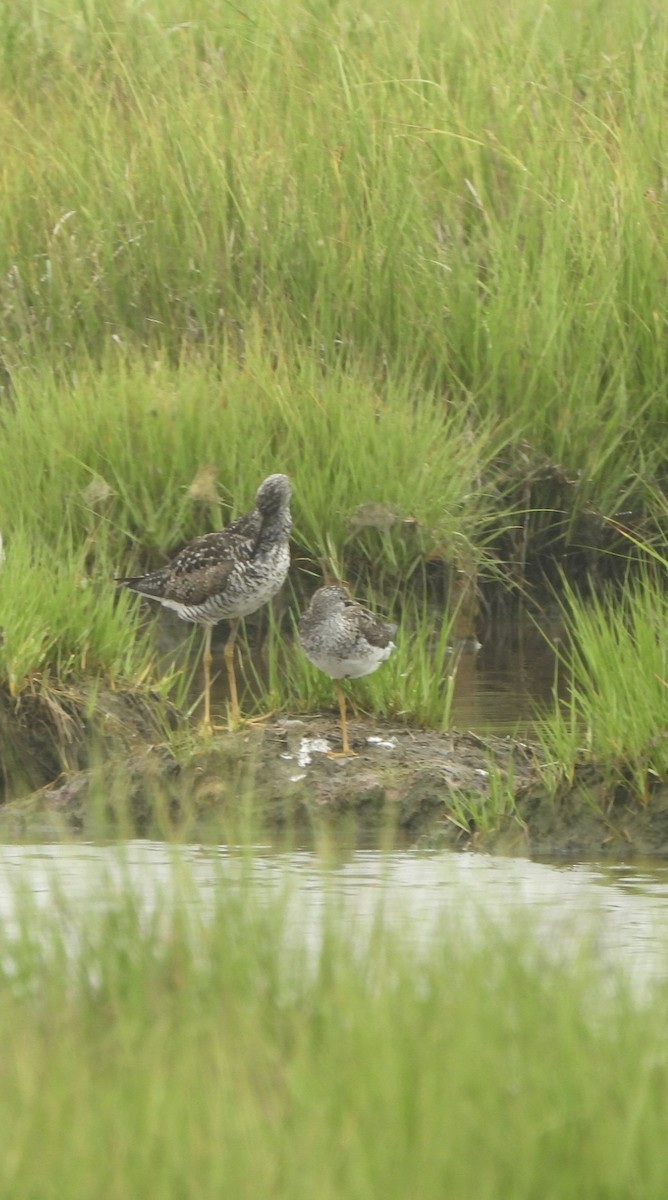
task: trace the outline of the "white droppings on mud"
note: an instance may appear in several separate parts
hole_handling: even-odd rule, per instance
[[[287,761],[292,761],[293,757],[294,757],[292,754],[288,753],[280,753],[280,758]]]
[[[489,772],[487,770],[480,768],[476,768],[473,770],[473,774],[486,778],[489,776]]]
[[[369,744],[374,745],[381,749],[395,749],[397,745],[397,742],[395,738],[388,740],[378,736],[369,736],[366,740]]]
[[[331,750],[328,742],[322,738],[302,738],[297,756],[298,766],[304,767],[310,764],[312,760],[312,754],[317,753],[327,753]]]
[[[306,778],[306,773],[305,772],[291,776],[290,777],[290,782],[295,783],[299,782]]]

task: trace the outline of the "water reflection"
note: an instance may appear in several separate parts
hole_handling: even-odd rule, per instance
[[[558,616],[545,617],[540,628],[526,615],[490,623],[488,627],[480,630],[480,650],[465,649],[459,659],[452,712],[452,723],[456,728],[501,734],[514,732],[521,737],[529,736],[536,711],[552,705],[557,669],[557,650],[563,637],[563,624]]]
[[[310,944],[317,944],[325,911],[333,903],[344,910],[353,937],[363,939],[382,910],[382,919],[401,938],[426,950],[439,927],[453,928],[458,936],[475,937],[478,930],[512,931],[528,921],[542,944],[557,955],[571,957],[586,944],[604,968],[618,964],[639,984],[668,974],[668,864],[556,864],[473,854],[357,851],[335,866],[325,868],[315,855],[306,851],[279,855],[258,847],[249,859],[224,847],[169,847],[161,843],[131,842],[119,847],[79,845],[0,846],[0,918],[10,930],[16,918],[16,894],[28,890],[38,907],[47,912],[56,892],[66,897],[71,911],[82,911],[130,883],[146,909],[174,902],[193,905],[202,913],[211,912],[220,888],[236,888],[245,877],[260,900],[287,894],[289,926]],[[175,874],[184,863],[192,886],[187,893],[174,887]]]

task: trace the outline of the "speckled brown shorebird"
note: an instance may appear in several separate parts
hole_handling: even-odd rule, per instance
[[[234,647],[240,619],[252,613],[270,600],[282,586],[289,568],[290,501],[291,491],[288,478],[281,473],[267,476],[258,488],[253,509],[233,522],[223,530],[198,537],[189,543],[165,566],[144,576],[118,579],[122,585],[175,611],[182,619],[204,626],[204,726],[211,731],[210,700],[211,641],[213,626],[223,619],[230,621],[230,631],[224,651],[229,687],[229,728],[237,724],[240,717],[234,663]]]
[[[298,625],[298,636],[304,654],[316,667],[334,679],[339,707],[342,733],[342,753],[345,757],[354,753],[349,746],[345,695],[338,680],[345,678],[355,678],[370,674],[389,657],[395,647],[394,639],[397,629],[397,625],[387,623],[350,597],[343,587],[335,585],[321,588],[315,592]]]

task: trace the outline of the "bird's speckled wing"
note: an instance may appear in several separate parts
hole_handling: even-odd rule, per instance
[[[207,534],[195,539],[176,555],[167,569],[168,577],[165,584],[164,599],[190,606],[202,604],[212,595],[222,595],[232,572],[245,562],[251,561],[254,555],[260,523],[257,514],[252,513],[240,518],[222,531]]]
[[[384,649],[392,642],[397,629],[396,625],[383,622],[374,614],[363,606],[355,602],[346,603],[346,615],[353,616],[359,632],[366,640],[372,646]]]
[[[253,559],[261,526],[261,519],[256,510],[239,518],[222,531],[210,533],[196,538],[181,550],[169,564],[144,576],[121,578],[117,582],[147,597],[192,606],[202,604],[213,594],[222,594],[232,571],[240,565]]]

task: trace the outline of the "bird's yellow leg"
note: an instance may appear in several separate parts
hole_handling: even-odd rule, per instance
[[[348,730],[346,710],[346,699],[345,694],[338,680],[335,680],[335,685],[339,707],[342,736],[342,750],[338,752],[330,752],[328,757],[332,758],[356,756],[356,752],[350,748],[348,737]]]
[[[227,674],[229,695],[228,720],[228,729],[233,730],[239,725],[240,717],[234,661],[235,645],[238,628],[238,620],[233,620],[231,624],[230,632],[224,648],[224,656]]]
[[[228,733],[237,730],[241,724],[248,725],[259,723],[269,718],[273,713],[265,714],[255,717],[242,720],[238,698],[235,665],[235,657],[236,641],[239,624],[239,620],[235,620],[230,623],[230,632],[224,648],[224,656],[228,685],[228,720],[226,726],[210,726],[213,730],[226,729]]]
[[[205,625],[204,630],[203,667],[204,675],[204,711],[203,726],[206,733],[212,733],[212,726],[210,712],[210,702],[211,680],[210,673],[212,658],[211,649],[212,625]]]

